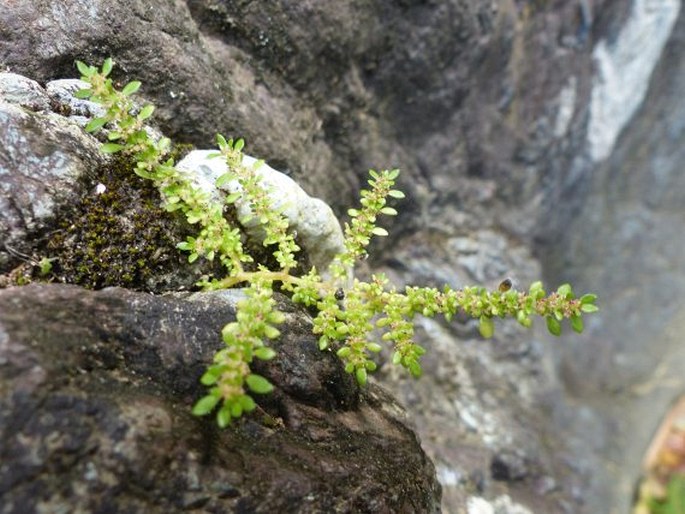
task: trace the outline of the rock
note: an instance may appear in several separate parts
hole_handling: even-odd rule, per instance
[[[290,227],[295,233],[311,263],[319,270],[325,272],[335,255],[344,252],[344,238],[340,225],[329,205],[317,198],[312,198],[291,178],[263,163],[257,167],[257,160],[249,155],[243,155],[243,166],[254,168],[269,196],[273,209],[280,211],[287,219]],[[215,185],[217,179],[228,171],[225,160],[218,158],[208,158],[208,155],[215,154],[217,150],[193,150],[177,164],[177,168],[191,175],[195,186],[210,194],[214,201],[222,203],[224,197],[228,194],[242,190],[237,180],[230,181],[218,189]],[[258,220],[254,219],[248,202],[239,198],[235,203],[238,220],[247,220],[243,224],[250,235],[261,242],[265,236]]]
[[[7,101],[14,101],[37,105],[31,98],[44,100],[48,96],[37,86],[26,81],[20,81],[22,94],[17,88],[11,96],[0,96],[0,123],[0,146],[7,151],[0,152],[0,239],[3,243],[0,247],[0,270],[7,270],[13,261],[16,265],[16,255],[32,251],[28,238],[46,230],[46,225],[55,215],[59,206],[74,202],[79,195],[79,183],[95,168],[103,165],[106,159],[99,151],[97,141],[86,133],[76,124],[52,112],[34,113]]]
[[[683,386],[680,335],[683,330],[682,206],[683,90],[682,56],[685,16],[674,0],[647,1],[499,2],[480,0],[352,2],[198,0],[193,2],[64,1],[59,3],[16,1],[0,12],[0,61],[4,68],[42,82],[75,76],[74,59],[98,63],[111,54],[116,62],[114,81],[142,80],[142,97],[158,105],[157,119],[167,136],[207,148],[217,131],[247,140],[248,152],[293,177],[309,194],[323,199],[341,216],[353,204],[368,167],[401,167],[401,188],[408,194],[386,240],[373,246],[367,271],[385,271],[399,283],[466,285],[477,279],[496,286],[502,275],[515,277],[522,288],[543,276],[550,287],[570,280],[578,291],[598,291],[602,311],[587,323],[585,336],[551,343],[546,335],[522,332],[511,324],[498,326],[501,339],[483,344],[472,322],[422,322],[418,336],[428,348],[423,381],[414,383],[381,369],[396,393],[410,409],[427,451],[444,472],[443,510],[462,512],[475,488],[483,499],[505,494],[531,511],[586,513],[627,511],[642,452],[660,414]],[[489,468],[495,453],[521,448],[530,459],[532,475],[515,482],[492,482]],[[556,483],[554,492],[541,499],[536,492],[543,477]],[[184,501],[199,506],[206,496],[192,492]]]
[[[46,84],[46,91],[52,100],[58,107],[57,111],[69,117],[80,117],[79,120],[86,118],[91,119],[105,114],[105,110],[100,104],[87,100],[77,98],[73,95],[78,90],[86,88],[87,84],[79,79],[61,79],[51,81]]]
[[[32,111],[46,111],[50,110],[50,100],[44,89],[35,81],[14,73],[0,73],[0,100],[24,107]]]
[[[360,392],[333,353],[318,351],[307,316],[291,309],[280,340],[275,344],[280,356],[259,369],[277,386],[273,394],[257,398],[260,408],[230,428],[218,431],[212,419],[192,417],[190,407],[203,391],[198,378],[220,342],[220,327],[234,317],[235,293],[161,297],[113,288],[94,293],[74,286],[44,285],[0,290],[0,437],[0,491],[3,513],[119,510],[132,513],[179,512],[188,509],[229,512],[438,512],[440,490],[434,470],[413,433],[403,423],[398,406],[377,387]]]
[[[496,498],[493,502],[489,502],[483,498],[479,497],[469,497],[467,514],[534,514],[530,510],[523,506],[512,501],[512,499],[507,495],[503,495]]]
[[[643,455],[663,415],[685,387],[685,356],[682,350],[685,310],[682,292],[685,287],[684,240],[680,237],[685,209],[685,175],[681,172],[685,156],[685,100],[682,93],[685,87],[685,68],[682,57],[685,50],[685,13],[678,2],[651,3],[649,12],[646,4],[636,1],[616,30],[615,50],[628,51],[626,30],[635,30],[637,13],[643,12],[642,23],[650,22],[649,28],[662,27],[663,32],[641,32],[651,46],[666,36],[666,22],[678,13],[662,54],[642,53],[637,60],[651,56],[647,85],[625,88],[626,93],[645,95],[631,119],[622,128],[607,159],[594,167],[585,196],[567,196],[576,214],[567,213],[550,231],[557,230],[554,240],[541,241],[539,252],[548,259],[547,274],[561,281],[569,281],[584,289],[594,288],[601,292],[600,312],[581,338],[564,338],[554,347],[562,381],[583,406],[575,416],[561,418],[580,438],[589,436],[595,459],[573,459],[590,470],[601,469],[607,461],[612,463],[606,476],[598,475],[586,497],[592,502],[602,497],[619,512],[629,512],[632,491],[638,478]],[[605,503],[590,503],[587,508],[592,512],[606,511]],[[621,103],[623,110],[632,104],[626,100]]]
[[[588,129],[588,142],[591,157],[597,162],[609,156],[620,133],[635,113],[644,100],[652,73],[671,34],[681,8],[681,1],[669,0],[652,3],[642,0],[633,1],[630,15],[618,34],[609,41],[605,39],[599,41],[594,48],[593,55],[598,70],[595,75],[590,106],[590,123]]]

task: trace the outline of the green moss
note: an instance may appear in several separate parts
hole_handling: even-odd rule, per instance
[[[175,217],[161,208],[159,192],[149,181],[142,180],[133,173],[131,160],[117,154],[110,165],[94,174],[95,178],[83,184],[84,193],[79,202],[62,208],[59,213],[57,230],[48,241],[44,253],[57,259],[51,278],[58,281],[75,284],[94,289],[112,286],[119,286],[141,290],[154,290],[158,288],[156,281],[185,265],[184,260],[175,247],[176,243],[185,237]],[[105,185],[105,190],[99,193],[96,189],[98,184]],[[189,148],[185,147],[177,150],[177,154],[186,152]]]

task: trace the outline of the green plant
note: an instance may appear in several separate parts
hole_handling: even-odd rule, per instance
[[[663,497],[658,498],[650,497],[643,499],[643,505],[647,504],[644,512],[651,514],[683,514],[685,511],[685,476],[681,473],[675,473],[669,478]]]
[[[217,136],[218,150],[216,157],[225,159],[229,170],[217,184],[236,179],[243,189],[227,196],[224,203],[233,204],[241,198],[249,203],[253,218],[258,220],[265,232],[264,246],[269,248],[277,262],[277,269],[270,269],[253,259],[245,250],[240,229],[230,224],[223,215],[224,204],[211,200],[208,194],[196,189],[168,156],[170,141],[166,138],[154,140],[143,125],[155,109],[149,104],[137,109],[131,98],[140,86],[140,81],[129,82],[119,92],[109,77],[113,60],[107,59],[100,69],[76,62],[83,79],[89,85],[75,95],[100,103],[107,112],[87,123],[86,130],[92,133],[108,126],[107,142],[100,147],[105,153],[124,152],[135,160],[135,174],[154,182],[161,193],[164,207],[169,211],[180,211],[196,230],[196,235],[178,244],[180,249],[189,253],[189,263],[201,258],[219,260],[225,270],[224,276],[203,279],[200,284],[206,289],[228,288],[247,283],[246,298],[238,304],[236,320],[222,328],[224,344],[200,381],[210,389],[195,405],[192,413],[203,416],[216,410],[218,424],[223,427],[256,406],[249,393],[266,394],[274,387],[265,378],[251,372],[250,365],[254,359],[268,360],[276,355],[267,342],[279,336],[278,326],[285,317],[276,309],[272,295],[275,282],[290,295],[293,301],[318,310],[312,328],[319,337],[319,347],[324,350],[333,344],[348,373],[353,374],[360,385],[366,385],[368,374],[377,368],[373,356],[383,348],[371,335],[376,329],[382,333],[380,339],[393,347],[392,363],[405,367],[415,378],[421,375],[420,359],[426,350],[414,342],[414,317],[443,315],[448,321],[459,311],[479,320],[481,335],[491,337],[494,331],[493,318],[515,317],[522,326],[530,327],[534,315],[546,317],[548,330],[555,335],[561,334],[561,321],[567,317],[576,333],[583,330],[582,314],[596,311],[596,296],[589,293],[577,299],[567,283],[548,296],[539,282],[534,283],[526,294],[513,289],[489,291],[481,287],[467,287],[462,290],[408,287],[398,291],[384,275],[374,275],[369,282],[352,279],[351,271],[356,263],[366,255],[370,238],[387,236],[387,231],[377,224],[379,216],[396,216],[396,210],[387,204],[389,198],[401,199],[404,195],[394,187],[399,170],[370,171],[369,188],[361,192],[360,206],[347,212],[351,218],[345,225],[344,251],[335,257],[325,278],[314,268],[303,274],[295,275],[297,244],[288,229],[288,220],[272,206],[256,171],[260,164],[250,167],[244,165],[241,152],[245,142]]]

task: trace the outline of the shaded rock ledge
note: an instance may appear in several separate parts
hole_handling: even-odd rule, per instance
[[[40,512],[144,513],[197,512],[438,512],[441,493],[432,462],[425,456],[414,433],[404,425],[402,409],[377,386],[360,392],[332,353],[317,351],[307,316],[281,304],[288,317],[276,347],[280,356],[258,369],[276,385],[275,393],[258,398],[259,408],[241,422],[221,432],[211,420],[192,417],[189,407],[203,393],[198,378],[220,342],[219,329],[234,318],[234,305],[241,292],[156,296],[114,288],[93,292],[75,286],[35,285],[0,290],[0,491],[2,514]]]

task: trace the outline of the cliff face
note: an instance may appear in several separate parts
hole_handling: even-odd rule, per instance
[[[543,275],[551,287],[570,280],[578,290],[599,293],[602,310],[582,337],[558,341],[504,324],[495,342],[481,342],[472,323],[422,323],[419,335],[428,348],[425,377],[416,383],[382,368],[380,375],[411,412],[425,449],[435,462],[443,490],[443,509],[455,513],[484,496],[506,503],[509,496],[536,512],[605,512],[627,505],[642,451],[660,413],[685,383],[672,370],[683,369],[678,339],[684,304],[678,294],[683,284],[683,174],[678,172],[682,154],[684,15],[677,0],[484,1],[476,0],[371,2],[362,0],[274,2],[200,0],[171,2],[67,1],[58,3],[14,2],[0,13],[0,65],[41,82],[75,76],[74,59],[96,63],[111,55],[117,63],[115,79],[143,81],[143,94],[160,107],[155,116],[163,132],[178,141],[209,147],[215,131],[246,138],[250,153],[289,173],[310,193],[326,200],[341,216],[353,201],[368,167],[401,167],[401,186],[408,196],[385,244],[376,246],[369,268],[387,272],[397,283],[495,284],[510,275],[523,287]],[[17,165],[13,155],[0,158],[3,171]],[[0,246],[0,262],[16,264],[16,260]]]

